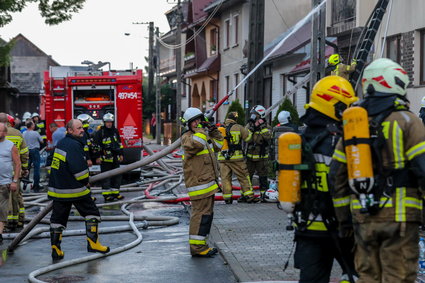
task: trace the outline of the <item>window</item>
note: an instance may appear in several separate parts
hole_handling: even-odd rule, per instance
[[[230,21],[228,18],[225,22],[225,33],[224,48],[229,48],[230,44]]]
[[[420,33],[420,83],[421,85],[425,85],[425,30],[421,30]]]
[[[217,34],[218,36],[217,28],[213,28],[215,29],[211,29],[210,34],[210,55],[213,55],[217,53]]]
[[[229,93],[230,89],[230,76],[226,76],[225,79],[225,91],[226,91],[225,95],[227,95]]]
[[[239,42],[239,35],[238,31],[239,27],[239,15],[235,15],[233,18],[233,22],[234,38],[234,46],[237,46]]]
[[[239,83],[239,74],[237,73],[235,74],[234,75],[234,83],[235,85],[234,84],[235,88]],[[238,87],[235,91],[235,95],[237,99],[239,99],[239,95],[237,94],[239,94]]]
[[[400,63],[401,56],[400,47],[400,35],[395,35],[397,36],[388,37],[386,43],[387,54],[387,58],[388,58],[398,63]]]

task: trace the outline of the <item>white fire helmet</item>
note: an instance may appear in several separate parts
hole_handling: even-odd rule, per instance
[[[183,119],[185,123],[189,123],[195,119],[200,118],[202,119],[204,116],[202,112],[198,108],[190,107],[184,112]]]
[[[373,61],[370,65],[365,68],[362,80],[363,86],[363,93],[367,96],[387,96],[395,94],[401,96],[406,96],[407,91],[407,87],[410,81],[407,73],[400,65],[393,61],[389,59],[385,58],[380,58]]]
[[[272,188],[268,188],[264,195],[264,199],[268,202],[278,202],[278,191]]]
[[[41,117],[40,116],[38,113],[34,112],[31,116],[31,118],[37,117]]]
[[[257,105],[253,107],[251,111],[251,114],[257,114],[261,117],[259,118],[264,118],[265,116],[266,109],[261,105]]]
[[[290,112],[286,111],[281,111],[278,115],[278,120],[280,124],[288,124],[290,122],[291,118]]]
[[[24,121],[30,118],[31,118],[31,113],[29,112],[25,112],[23,115],[23,119],[22,117],[23,121]]]
[[[114,122],[114,115],[111,113],[106,113],[103,117],[103,121],[106,122]]]

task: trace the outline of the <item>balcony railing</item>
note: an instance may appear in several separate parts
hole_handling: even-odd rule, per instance
[[[175,56],[171,56],[171,57],[161,60],[160,61],[160,73],[169,73],[173,71],[175,71],[176,67],[176,60]]]

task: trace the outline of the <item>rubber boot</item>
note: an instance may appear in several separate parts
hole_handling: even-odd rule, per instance
[[[197,254],[191,256],[196,257],[211,257],[217,253],[219,251],[215,248],[209,248]]]
[[[104,202],[113,202],[114,201],[114,197],[110,195],[104,195]]]
[[[60,246],[62,239],[62,233],[63,229],[61,228],[50,228],[51,243],[52,251],[52,256],[53,260],[59,260],[64,258],[64,253],[61,249],[61,246]]]
[[[124,196],[120,194],[116,194],[115,196],[114,194],[114,198],[117,200],[121,200],[124,199]]]
[[[86,220],[86,224],[87,244],[87,248],[88,252],[92,252],[107,253],[110,251],[110,248],[106,246],[101,245],[98,238],[98,220],[94,219],[88,219],[90,220]]]
[[[245,202],[250,203],[256,203],[261,201],[261,199],[257,197],[253,196],[255,195],[249,195],[251,196],[247,196],[247,201]]]
[[[228,204],[232,204],[233,200],[232,198],[228,199],[224,199],[225,203]]]

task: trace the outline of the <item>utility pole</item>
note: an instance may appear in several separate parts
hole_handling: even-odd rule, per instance
[[[248,64],[248,72],[250,71],[262,60],[264,51],[264,0],[250,0],[250,16],[249,41]],[[248,84],[248,92],[247,99],[250,107],[257,104],[264,104],[263,89],[263,68],[259,68],[250,78]]]
[[[316,82],[325,76],[325,49],[326,31],[325,33],[326,25],[326,4],[324,4],[321,9],[317,13],[313,15],[312,26],[311,51],[311,56],[310,85],[310,94]],[[314,8],[318,6],[323,0],[312,0],[312,7]]]
[[[153,65],[154,49],[154,22],[149,22],[149,59],[148,63],[149,67],[148,78],[148,96],[152,98],[153,93],[154,79],[155,69]]]
[[[156,140],[157,144],[161,144],[161,101],[160,80],[160,52],[159,33],[159,29],[157,26],[156,31],[156,55],[155,59],[156,71],[156,122],[157,120],[156,129]]]
[[[181,46],[180,48],[181,40],[181,26],[182,22],[181,5],[181,0],[178,0],[176,16],[176,22],[177,26],[176,33],[176,45],[178,45],[178,48],[176,50],[176,75],[177,79],[176,90],[176,118],[178,129],[178,134],[180,131],[180,121],[179,117],[181,116],[181,83],[182,73],[181,68],[182,70],[181,61]]]

